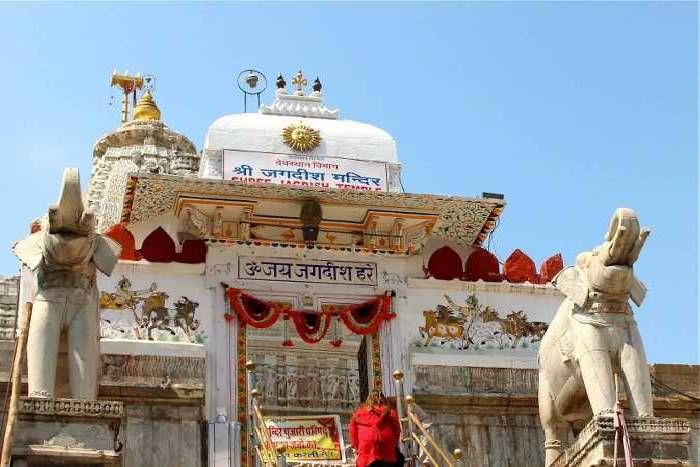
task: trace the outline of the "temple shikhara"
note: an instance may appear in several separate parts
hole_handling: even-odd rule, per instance
[[[507,199],[475,181],[466,189],[480,195],[460,197],[405,192],[401,180],[402,166],[395,138],[375,125],[344,119],[318,78],[310,80],[301,71],[276,78],[274,93],[261,94],[264,76],[252,70],[241,78],[259,101],[255,109],[215,118],[202,139],[188,137],[169,127],[167,103],[157,102],[148,77],[114,72],[111,82],[123,95],[120,127],[97,139],[82,194],[77,169],[65,170],[58,202],[45,213],[28,213],[28,237],[13,247],[22,264],[18,316],[7,316],[1,342],[0,377],[13,396],[5,402],[3,455],[15,465],[216,466],[355,465],[347,431],[350,415],[378,387],[396,403],[404,434],[400,445],[409,466],[466,466],[613,465],[611,459],[655,465],[698,462],[698,366],[647,365],[631,311],[642,304],[647,287],[631,271],[648,235],[631,209],[616,211],[602,246],[571,259],[556,253],[567,239],[551,239],[551,256],[531,259],[525,245],[500,261],[487,247],[489,236],[507,210]],[[602,328],[607,334],[592,338],[604,353],[583,345]]]

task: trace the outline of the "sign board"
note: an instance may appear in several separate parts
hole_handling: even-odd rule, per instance
[[[266,417],[265,421],[270,437],[275,449],[284,447],[288,461],[292,461],[308,463],[334,461],[338,463],[345,463],[345,449],[339,415],[319,415],[317,416],[300,416]]]
[[[288,258],[264,258],[241,256],[238,259],[238,278],[243,279],[330,284],[377,286],[377,263],[363,262],[323,261]]]
[[[297,155],[231,150],[223,150],[223,179],[247,183],[265,183],[314,188],[332,188],[348,190],[387,191],[387,175],[385,163],[351,159]]]

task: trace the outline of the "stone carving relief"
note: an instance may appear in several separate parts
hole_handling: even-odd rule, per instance
[[[95,233],[95,215],[83,205],[78,169],[69,167],[64,171],[59,199],[56,205],[50,207],[39,231],[14,245],[14,252],[36,275],[36,291],[29,328],[27,348],[29,395],[50,398],[55,396],[57,363],[61,331],[66,330],[68,342],[68,367],[71,398],[96,400],[99,365],[99,348],[98,339],[99,325],[97,316],[98,294],[96,286],[96,273],[98,269],[107,275],[111,273],[117,262],[120,248],[114,241]]]
[[[99,304],[101,311],[101,337],[176,341],[202,343],[207,338],[200,328],[200,321],[195,315],[200,304],[185,296],[180,296],[175,302],[170,301],[170,295],[166,292],[159,290],[157,283],[153,283],[147,288],[133,290],[131,281],[122,275],[113,292],[100,292]]]
[[[420,347],[456,348],[458,350],[519,349],[536,347],[547,329],[547,322],[531,321],[523,310],[509,312],[503,317],[498,310],[490,306],[482,306],[475,294],[470,294],[462,305],[458,305],[449,295],[443,295],[447,305],[438,304],[435,308],[423,311],[424,324],[419,327],[420,337],[413,346]]]
[[[253,358],[256,362],[256,370],[254,374],[254,386],[263,389],[263,406],[267,409],[310,409],[352,411],[359,403],[359,372],[356,357],[352,356],[334,357],[334,361],[302,356],[290,357],[289,353],[262,353],[253,352]]]
[[[97,416],[107,418],[116,418],[121,419],[124,415],[124,407],[121,402],[92,400],[60,399],[47,399],[32,397],[21,397],[19,411],[24,414],[31,414],[49,416],[58,416],[62,415],[77,416]]]
[[[386,272],[388,271],[383,271],[380,277],[383,284],[388,287],[398,287],[407,285],[407,279],[396,273]]]
[[[539,412],[545,435],[546,465],[551,465],[564,449],[564,442],[570,423],[581,425],[595,415],[612,414],[617,399],[615,379],[617,374],[623,381],[632,416],[647,417],[653,415],[652,390],[649,371],[641,338],[629,302],[630,298],[638,307],[643,302],[646,288],[634,275],[633,267],[650,232],[640,228],[636,213],[631,209],[619,208],[614,213],[603,243],[591,251],[578,254],[575,265],[562,270],[552,282],[566,297],[544,337],[539,352]]]

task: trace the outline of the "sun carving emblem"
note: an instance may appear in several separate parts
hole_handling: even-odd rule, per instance
[[[283,129],[282,133],[282,137],[285,144],[294,150],[304,152],[309,151],[315,148],[320,144],[321,138],[319,131],[308,126],[303,123],[299,122],[290,125]]]

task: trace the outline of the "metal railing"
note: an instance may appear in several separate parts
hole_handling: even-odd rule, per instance
[[[317,466],[318,464],[312,464],[302,461],[295,461],[287,460],[285,452],[283,448],[275,448],[268,431],[263,414],[262,405],[262,392],[253,386],[256,380],[254,373],[256,369],[256,364],[250,360],[246,362],[247,378],[247,383],[249,388],[253,387],[249,394],[248,405],[248,431],[250,442],[253,452],[252,467],[308,467]],[[350,467],[354,466],[354,461],[346,463],[322,463],[327,467]],[[349,447],[346,452],[350,451]]]
[[[271,439],[265,422],[260,404],[260,399],[262,394],[257,388],[253,388],[249,393],[248,404],[248,419],[247,430],[250,441],[250,445],[254,453],[252,461],[254,467],[287,467],[286,459],[283,451],[277,452]],[[246,369],[248,389],[253,386],[253,376],[256,366],[254,362],[249,360],[245,364]]]
[[[404,388],[404,375],[401,370],[397,370],[392,374],[395,382],[397,411],[399,418],[402,433],[401,438],[402,449],[406,458],[406,466],[413,467],[461,467],[463,454],[461,449],[454,449],[451,456],[441,447],[414,411],[415,401],[412,395],[406,396]]]
[[[412,395],[405,396],[404,385],[404,375],[402,371],[398,370],[393,373],[397,395],[396,406],[401,428],[401,448],[405,455],[407,467],[462,467],[462,449],[454,449],[450,455],[439,444],[428,430],[414,410],[416,404]],[[248,434],[250,442],[249,446],[253,454],[248,467],[306,467],[312,464],[302,461],[295,461],[287,460],[285,450],[276,448],[270,436],[263,414],[262,405],[262,392],[254,387],[256,365],[252,360],[246,363],[248,389],[252,388],[249,394],[248,403]],[[347,463],[323,463],[329,467],[348,467],[355,464],[350,460],[353,456],[349,454]]]

